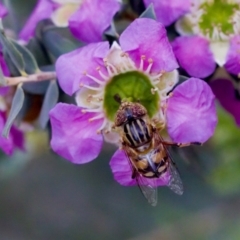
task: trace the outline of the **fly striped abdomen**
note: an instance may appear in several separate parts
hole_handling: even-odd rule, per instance
[[[125,140],[128,142],[130,147],[137,148],[151,141],[151,135],[152,135],[149,127],[144,120],[139,118],[140,119],[136,118],[126,122],[123,127],[125,135]]]
[[[167,153],[163,147],[164,146],[160,144],[157,149],[153,149],[148,152],[149,153],[143,154],[139,154],[134,160],[134,164],[137,169],[144,177],[149,178],[157,178],[167,171],[168,167],[169,159]]]

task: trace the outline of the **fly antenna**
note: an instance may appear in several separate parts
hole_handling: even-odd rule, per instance
[[[115,94],[114,97],[115,101],[119,103],[120,105],[122,101],[122,100],[119,94]]]

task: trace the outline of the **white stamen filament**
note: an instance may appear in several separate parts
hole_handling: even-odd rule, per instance
[[[111,64],[108,62],[107,64],[107,68],[109,68],[112,73],[112,75],[115,75],[119,73],[116,67]]]
[[[99,67],[97,70],[99,74],[103,79],[104,80],[106,81],[110,78],[101,72],[103,71],[101,71]]]
[[[98,79],[97,78],[86,73],[85,74],[85,75],[95,82],[99,84],[100,85],[104,85],[104,82]]]
[[[149,64],[145,72],[146,73],[150,73],[153,63],[153,61],[150,57],[150,59],[148,59]]]
[[[80,84],[80,87],[84,87],[91,90],[97,91],[101,91],[103,89],[101,87],[97,88],[98,87],[93,87],[88,85],[82,84]]]
[[[105,117],[104,120],[102,124],[97,131],[98,134],[100,134],[105,127],[107,123],[107,119]]]
[[[81,113],[88,113],[86,112],[93,113],[101,113],[102,112],[102,108],[89,108],[91,109],[87,108],[89,109],[84,109],[80,110],[83,112]]]
[[[104,117],[104,115],[105,114],[101,113],[97,115],[96,116],[89,119],[89,122],[93,122],[92,121],[100,119]]]
[[[141,71],[143,71],[144,63],[145,58],[146,59],[145,55],[142,55],[141,57],[139,69]]]

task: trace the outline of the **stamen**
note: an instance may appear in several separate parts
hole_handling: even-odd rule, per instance
[[[105,117],[104,120],[102,124],[98,130],[96,131],[98,135],[99,134],[100,134],[105,127],[105,126],[107,123],[107,121]]]
[[[141,58],[139,70],[143,71],[144,61],[146,58],[146,56],[144,55],[142,55]]]
[[[152,94],[154,94],[158,91],[160,90],[156,87],[157,88],[152,88],[151,91]]]
[[[152,80],[155,81],[159,81],[161,77],[163,74],[162,70],[160,73],[156,75],[151,77]]]
[[[86,72],[84,72],[84,75],[88,77],[100,85],[104,85],[104,82],[100,80],[95,77],[90,75]]]
[[[149,58],[148,61],[149,64],[145,72],[148,73],[150,73],[150,71],[152,67],[153,63],[153,59]]]
[[[109,78],[109,77],[105,75],[101,72],[100,67],[97,67],[96,69],[101,77],[105,80],[108,80]]]
[[[118,71],[116,67],[109,63],[108,64],[107,68],[108,66],[112,72],[113,76],[114,75],[118,74]]]
[[[102,112],[102,109],[100,108],[95,108],[93,109],[82,109],[81,112],[83,113],[87,113],[87,112],[91,113],[95,113]]]
[[[104,63],[104,64],[107,70],[109,76],[112,77],[113,75],[113,74],[109,66],[110,66],[106,58],[103,59]]]
[[[101,113],[102,114],[99,114],[94,117],[88,119],[89,122],[93,122],[92,121],[100,119],[104,117],[105,116]]]
[[[80,87],[84,87],[89,89],[92,90],[97,91],[101,91],[102,89],[103,88],[91,87],[93,86],[86,85],[82,83],[81,82]]]
[[[214,26],[213,29],[212,35],[212,39],[216,41],[219,40],[219,32],[217,26]]]

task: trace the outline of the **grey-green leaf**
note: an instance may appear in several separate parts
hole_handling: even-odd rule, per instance
[[[9,56],[11,60],[15,66],[21,74],[22,75],[26,75],[25,71],[25,67],[24,60],[22,55],[10,40],[6,37],[2,31],[0,31],[0,42],[2,45],[4,49]]]
[[[24,69],[26,73],[31,74],[35,73],[39,71],[40,71],[38,67],[37,61],[35,59],[33,55],[26,47],[19,44],[16,41],[12,40],[8,40],[11,41],[14,46],[19,52],[22,55],[23,59],[25,66],[24,64]]]
[[[112,22],[109,28],[105,30],[104,34],[107,36],[109,36],[115,39],[118,39],[119,36],[116,29],[114,22]]]
[[[6,86],[6,80],[5,80],[3,72],[1,66],[0,67],[0,86]]]
[[[56,58],[65,53],[67,53],[76,49],[78,47],[72,41],[66,38],[65,38],[56,32],[52,29],[47,30],[43,31],[42,36],[42,40],[45,46],[52,55]]]
[[[38,120],[40,127],[44,129],[46,126],[48,122],[49,118],[49,112],[56,104],[58,100],[59,96],[59,89],[57,84],[55,80],[51,81],[48,87],[47,91],[45,95],[43,104],[41,110],[40,115]]]
[[[152,2],[147,8],[140,16],[140,18],[148,18],[156,20],[156,16]]]
[[[9,133],[10,130],[13,123],[21,109],[23,105],[24,99],[24,94],[23,89],[19,86],[18,86],[14,96],[13,99],[10,111],[8,116],[7,121],[4,127],[2,134],[4,137],[8,137]]]

